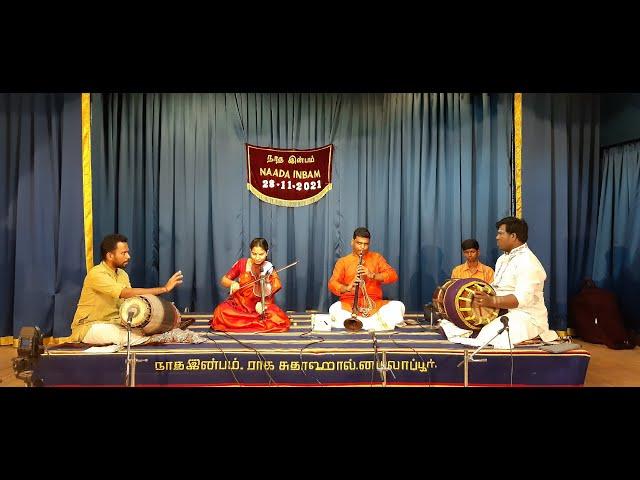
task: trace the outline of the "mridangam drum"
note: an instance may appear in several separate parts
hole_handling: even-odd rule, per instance
[[[163,333],[179,326],[181,318],[179,312],[172,303],[154,295],[146,294],[125,299],[122,303],[119,310],[120,316],[125,326],[128,319],[128,314],[132,314],[131,328],[141,328],[144,334],[149,335],[159,333]]]
[[[439,314],[463,329],[479,330],[498,316],[499,309],[472,305],[472,300],[477,292],[483,291],[491,295],[496,295],[495,291],[491,285],[480,279],[474,278],[449,279],[435,289],[432,299],[433,303]]]

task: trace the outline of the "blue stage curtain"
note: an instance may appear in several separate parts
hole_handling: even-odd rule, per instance
[[[85,272],[82,189],[81,136],[81,94],[0,94],[0,192],[0,313],[0,336],[5,344],[10,344],[24,326],[39,326],[46,336],[63,337],[69,335],[71,320],[76,306]]]
[[[549,323],[552,329],[563,330],[567,328],[567,298],[577,291],[582,279],[591,273],[594,255],[598,204],[599,166],[599,96],[591,94],[538,94],[524,93],[523,98],[522,195],[523,215],[529,226],[529,246],[538,257],[547,272],[547,281],[545,285],[545,302],[549,311]]]
[[[626,144],[607,148],[602,151],[603,162],[602,185],[600,192],[600,205],[597,226],[597,235],[593,273],[593,279],[599,287],[611,289],[617,293],[624,317],[626,326],[640,333],[640,314],[636,306],[640,284],[640,199],[640,140]]]
[[[248,243],[258,235],[268,239],[272,263],[279,267],[297,258],[300,264],[282,273],[283,289],[275,301],[285,309],[300,310],[311,308],[326,311],[334,300],[326,286],[337,258],[348,253],[354,228],[367,225],[372,234],[371,249],[382,253],[401,275],[398,283],[384,288],[386,296],[404,301],[409,311],[420,311],[435,289],[462,260],[459,243],[466,237],[478,238],[486,263],[493,265],[499,253],[495,245],[495,221],[510,213],[510,163],[512,159],[512,94],[309,94],[218,93],[212,94],[92,94],[92,139],[95,252],[103,235],[116,231],[129,237],[132,256],[129,272],[134,286],[146,287],[163,284],[175,270],[182,269],[185,282],[170,295],[180,309],[210,311],[228,294],[217,282],[237,258],[248,254]],[[334,143],[333,188],[322,200],[306,207],[288,208],[264,203],[246,190],[245,142],[261,146],[308,148]]]

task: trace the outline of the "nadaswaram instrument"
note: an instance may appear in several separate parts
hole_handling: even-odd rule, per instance
[[[351,331],[358,331],[362,329],[363,325],[362,321],[356,317],[359,316],[368,317],[374,306],[374,303],[369,296],[366,290],[366,286],[360,275],[356,272],[356,276],[359,281],[354,292],[354,299],[352,307],[351,317],[344,321],[344,329]],[[361,266],[363,262],[363,251],[361,250],[359,254],[359,260],[357,268]],[[361,293],[363,298],[359,298]]]

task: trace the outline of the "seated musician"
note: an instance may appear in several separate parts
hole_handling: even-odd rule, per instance
[[[111,344],[126,345],[128,332],[122,321],[119,311],[123,299],[146,294],[159,295],[169,292],[182,282],[183,274],[179,271],[174,273],[164,286],[149,288],[132,288],[128,275],[124,269],[130,261],[130,256],[127,237],[120,234],[111,234],[104,237],[100,245],[102,262],[90,269],[85,278],[72,325],[72,333],[68,340],[72,342],[80,342],[95,345],[104,345]],[[202,343],[205,339],[190,331],[184,331],[177,328],[165,333],[148,336],[143,334],[140,328],[132,328],[131,333],[131,345],[150,343]]]
[[[474,305],[499,309],[501,314],[506,313],[509,328],[498,335],[491,343],[495,348],[507,348],[520,342],[538,337],[546,342],[558,339],[557,333],[549,328],[547,311],[544,300],[544,283],[546,279],[546,272],[537,257],[528,247],[528,225],[522,218],[506,217],[496,222],[497,232],[496,239],[498,247],[505,253],[497,259],[495,277],[492,285],[496,292],[495,297],[479,291],[472,300]],[[482,328],[477,337],[478,342],[487,342],[502,330],[503,325],[500,316]]]
[[[250,244],[250,258],[240,258],[226,274],[221,277],[220,284],[231,291],[229,297],[217,306],[210,322],[212,330],[240,332],[281,332],[288,331],[290,326],[290,318],[274,302],[274,296],[281,288],[281,282],[271,263],[267,261],[268,249],[268,242],[263,238],[259,237],[253,239]],[[264,290],[261,290],[260,276],[264,275]]]
[[[451,278],[455,279],[474,278],[481,279],[488,283],[492,282],[494,274],[494,270],[490,267],[484,264],[479,261],[480,250],[478,241],[475,239],[466,239],[461,244],[462,253],[466,259],[466,262],[455,267],[452,271]]]
[[[329,290],[340,299],[329,308],[333,328],[344,328],[344,321],[352,317],[356,289],[359,289],[356,318],[362,322],[362,330],[390,330],[399,324],[403,324],[403,317],[405,310],[404,304],[399,301],[384,300],[382,294],[382,285],[392,283],[398,280],[398,276],[394,268],[390,266],[380,253],[369,251],[371,234],[366,227],[359,227],[354,231],[351,243],[352,252],[337,261],[328,284]]]

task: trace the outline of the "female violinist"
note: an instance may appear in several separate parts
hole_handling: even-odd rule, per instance
[[[263,238],[259,237],[252,240],[250,244],[250,258],[240,258],[221,279],[219,283],[230,291],[230,296],[216,307],[210,325],[213,330],[243,332],[279,332],[288,331],[290,326],[290,320],[287,316],[274,302],[274,294],[281,289],[281,282],[271,263],[266,260],[268,253],[268,242]],[[260,281],[260,276],[264,276],[264,282]]]

